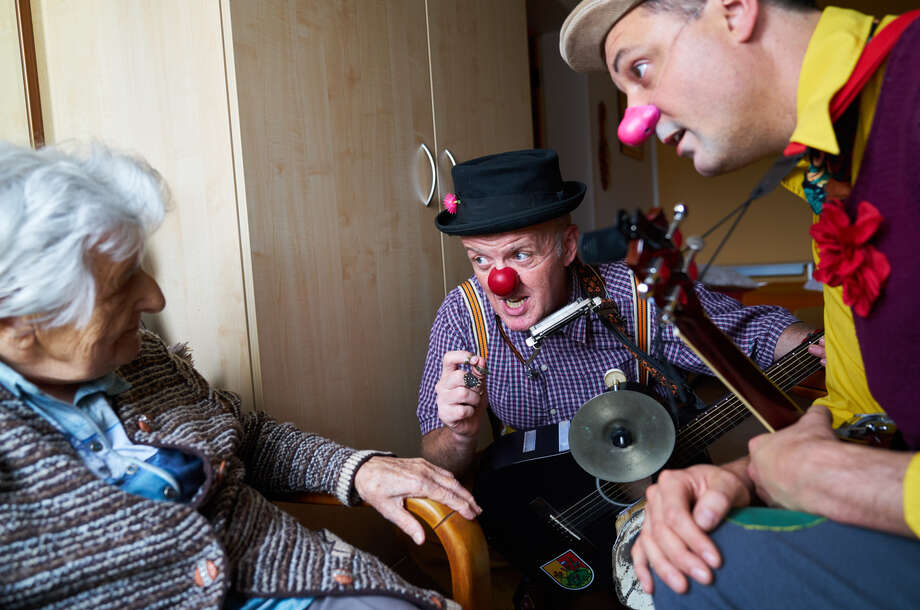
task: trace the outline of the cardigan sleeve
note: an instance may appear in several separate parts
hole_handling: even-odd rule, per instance
[[[360,500],[354,485],[355,474],[360,466],[369,459],[377,455],[393,455],[382,451],[352,449],[316,434],[302,431],[292,424],[279,422],[264,412],[251,412],[241,416],[244,439],[239,454],[245,463],[248,483],[260,491],[273,492],[303,491],[333,494],[346,505],[356,505]]]

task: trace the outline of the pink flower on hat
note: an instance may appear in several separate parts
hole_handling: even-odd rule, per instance
[[[443,204],[446,210],[451,214],[456,214],[460,200],[454,193],[447,193],[443,199]]]

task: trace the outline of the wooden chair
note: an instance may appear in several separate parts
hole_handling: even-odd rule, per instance
[[[434,531],[447,555],[450,567],[452,591],[451,597],[466,610],[489,610],[491,603],[491,589],[489,555],[484,535],[478,522],[468,520],[443,504],[429,499],[408,498],[405,508],[422,520]],[[296,493],[271,497],[275,501],[307,504],[342,505],[333,495],[307,493]]]

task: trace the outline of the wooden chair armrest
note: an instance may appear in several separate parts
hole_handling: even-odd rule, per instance
[[[488,548],[479,523],[465,518],[445,505],[430,499],[410,498],[406,500],[406,508],[425,522],[437,536],[448,557],[451,575],[452,598],[466,610],[487,610],[491,604],[491,586]],[[272,500],[305,504],[341,505],[340,501],[332,495],[313,493],[295,493],[272,497]]]

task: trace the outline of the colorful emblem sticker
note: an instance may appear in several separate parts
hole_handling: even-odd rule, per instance
[[[594,570],[572,550],[568,550],[542,566],[541,569],[561,587],[571,590],[580,590],[589,586],[594,580]]]

